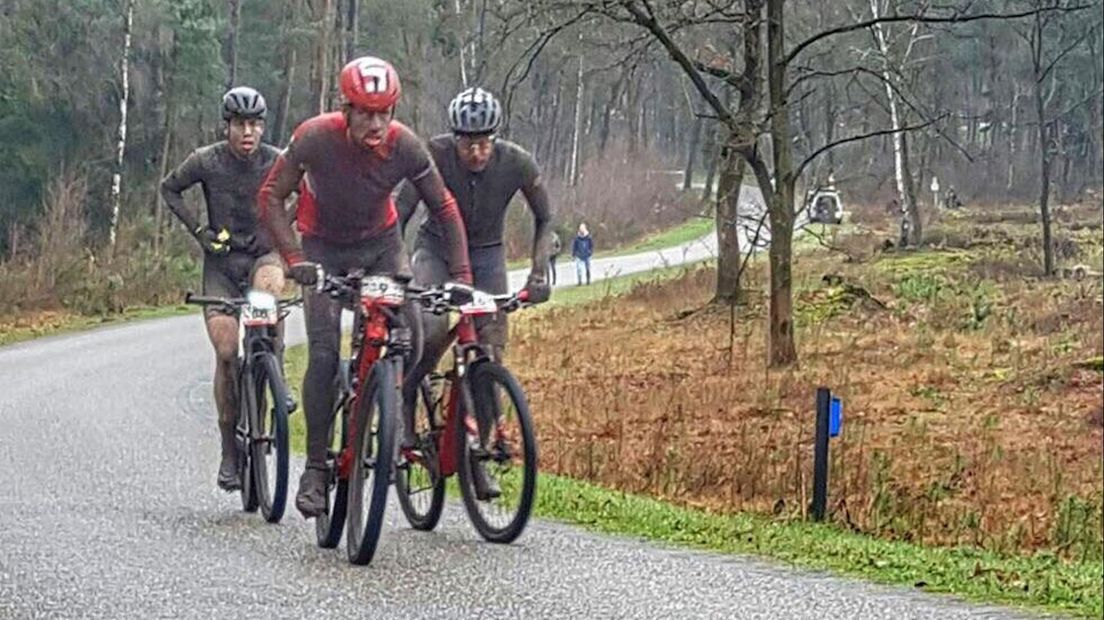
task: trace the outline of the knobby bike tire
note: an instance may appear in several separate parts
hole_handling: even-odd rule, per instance
[[[403,362],[400,357],[387,357],[374,364],[365,386],[362,398],[358,398],[354,413],[356,417],[353,460],[347,491],[347,521],[346,544],[349,562],[358,565],[368,564],[374,555],[382,529],[395,450],[395,422],[398,415],[399,391],[397,366]],[[364,515],[365,502],[369,513]],[[369,468],[372,477],[368,481]]]
[[[445,479],[440,474],[440,461],[437,449],[437,435],[430,426],[431,416],[426,421],[426,432],[418,435],[419,446],[425,464],[410,463],[396,471],[396,491],[401,510],[412,528],[423,531],[432,531],[437,525],[442,515],[445,501]],[[424,511],[420,510],[412,496],[411,473],[420,470],[428,480],[428,486],[421,491],[429,493],[429,504]],[[424,405],[425,416],[429,416],[435,404],[428,379],[423,379],[416,396]],[[419,410],[415,407],[415,418]],[[419,489],[424,483],[418,482]]]
[[[288,483],[289,439],[287,401],[287,390],[277,357],[271,353],[264,353],[255,358],[254,373],[255,415],[251,426],[253,438],[251,460],[255,494],[264,518],[271,523],[278,523],[282,518],[286,506]],[[267,457],[275,453],[275,476],[271,489],[269,485],[269,465]]]
[[[487,521],[480,508],[487,503],[478,499],[472,478],[470,446],[467,427],[464,420],[471,412],[456,416],[452,431],[458,434],[457,440],[460,452],[458,462],[459,481],[464,506],[475,529],[488,542],[507,544],[517,539],[524,530],[530,517],[536,494],[537,462],[537,446],[528,403],[520,384],[506,368],[492,361],[484,361],[473,364],[466,377],[474,408],[488,407],[487,397],[492,394],[495,385],[500,386],[513,405],[523,445],[521,455],[524,460],[520,473],[521,477],[517,511],[506,525],[497,526]]]

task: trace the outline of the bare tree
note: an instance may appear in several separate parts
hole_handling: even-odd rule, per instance
[[[578,184],[580,139],[582,128],[582,114],[584,90],[584,80],[583,59],[581,54],[578,58],[578,68],[576,78],[576,94],[574,106],[574,117],[572,141],[572,147],[568,177],[571,186]]]
[[[1052,165],[1057,148],[1055,132],[1055,121],[1049,111],[1058,91],[1057,69],[1062,61],[1089,36],[1094,32],[1092,28],[1075,28],[1073,24],[1063,23],[1063,18],[1067,10],[1078,10],[1065,0],[1031,0],[1030,6],[1036,10],[1029,25],[1018,31],[1029,47],[1032,72],[1031,94],[1033,98],[1039,147],[1039,205],[1042,227],[1042,239],[1045,275],[1052,276],[1056,272],[1050,202]],[[1050,46],[1047,42],[1053,40],[1057,45]],[[1057,31],[1057,37],[1052,35],[1050,31]]]
[[[899,93],[902,86],[900,76],[919,40],[918,32],[920,23],[915,21],[907,25],[907,44],[899,58],[894,58],[887,30],[889,26],[877,21],[871,28],[882,65],[881,73],[892,122],[895,178],[901,213],[900,246],[919,245],[922,240],[922,223],[916,199],[913,177],[909,159],[907,134],[900,130],[905,124]],[[880,4],[879,0],[870,0],[871,15],[876,20],[887,12]]]
[[[359,0],[346,0],[347,4],[346,8],[345,25],[346,30],[345,47],[345,62],[351,61],[356,56],[359,39]]]
[[[291,113],[291,103],[297,63],[297,47],[293,42],[289,41],[284,50],[284,57],[283,78],[280,88],[279,105],[276,111],[274,126],[274,142],[279,143],[284,141],[288,132],[288,124]],[[285,40],[290,39],[288,34],[298,20],[300,0],[289,0],[285,6],[282,28]]]
[[[239,36],[242,0],[229,0],[229,26],[227,36],[226,51],[227,76],[225,86],[225,90],[232,88],[237,82]]]
[[[135,0],[126,0],[125,9],[125,19],[124,44],[120,63],[121,85],[119,99],[119,106],[120,118],[117,134],[116,156],[110,194],[111,206],[111,213],[109,233],[109,240],[111,247],[115,248],[121,199],[121,186],[127,140],[127,113],[128,109],[130,69],[129,65],[132,41],[133,19]]]
[[[335,12],[334,0],[316,0],[313,4],[313,16],[316,33],[312,69],[311,89],[314,99],[314,113],[321,114],[328,108],[328,101],[331,90],[331,71],[330,63],[332,56],[332,44],[331,35],[335,18]]]
[[[686,163],[683,176],[683,191],[686,192],[691,190],[693,183],[693,179],[696,160],[698,153],[701,149],[701,136],[704,123],[704,119],[698,115],[694,122],[693,128],[687,149]]]

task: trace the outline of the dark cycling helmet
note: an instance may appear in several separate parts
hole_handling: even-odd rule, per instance
[[[223,95],[222,112],[223,119],[228,121],[235,117],[253,119],[264,119],[267,114],[267,107],[263,96],[253,88],[243,86],[233,88]]]
[[[481,88],[469,88],[457,95],[450,103],[448,109],[449,123],[453,132],[459,134],[490,134],[497,130],[502,120],[502,106],[491,93]]]

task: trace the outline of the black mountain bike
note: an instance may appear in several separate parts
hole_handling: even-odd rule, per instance
[[[220,306],[239,315],[243,329],[237,380],[239,409],[236,432],[239,450],[239,472],[242,482],[241,494],[243,510],[254,513],[259,507],[267,522],[276,523],[281,520],[286,506],[288,481],[289,439],[288,417],[291,405],[281,363],[276,353],[276,327],[289,312],[289,308],[300,303],[302,299],[280,300],[268,293],[251,289],[245,297],[232,299],[198,296],[187,293],[185,303],[206,306]]]

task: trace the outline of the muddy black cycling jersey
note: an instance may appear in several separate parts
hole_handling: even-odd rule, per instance
[[[196,183],[201,184],[206,202],[208,225],[216,229],[226,228],[233,236],[257,235],[259,254],[267,253],[273,246],[267,233],[259,227],[255,209],[256,193],[279,154],[279,150],[268,144],[261,143],[254,153],[246,157],[235,156],[226,140],[195,150],[161,182],[161,193],[169,209],[193,232],[200,224],[198,218],[186,208],[182,193]]]
[[[463,164],[458,155],[455,136],[449,134],[435,136],[429,143],[429,150],[448,188],[456,198],[467,233],[469,247],[476,248],[487,247],[503,243],[506,213],[511,200],[519,190],[523,192],[535,220],[534,253],[538,241],[543,238],[551,218],[551,210],[547,193],[539,181],[540,170],[532,156],[520,146],[502,139],[496,140],[493,153],[485,169],[479,172],[471,172]],[[401,222],[404,228],[416,209],[419,199],[416,190],[408,184],[401,191],[397,202]],[[440,225],[430,218],[422,226],[419,233],[423,240],[439,240],[443,238]]]

